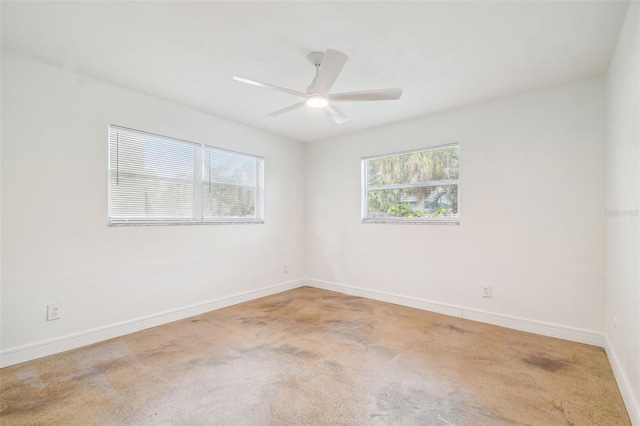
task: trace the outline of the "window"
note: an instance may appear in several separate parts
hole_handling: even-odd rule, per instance
[[[459,223],[459,145],[444,146],[386,156],[362,158],[362,219],[366,222],[394,222],[398,223],[415,222],[421,223],[434,222]]]
[[[115,126],[109,126],[109,223],[113,224],[242,223],[263,223],[263,158],[243,154]]]

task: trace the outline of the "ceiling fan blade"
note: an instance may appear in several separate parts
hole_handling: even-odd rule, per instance
[[[402,88],[391,88],[389,89],[385,89],[365,91],[351,92],[341,93],[329,95],[329,99],[332,101],[373,101],[396,100],[400,98],[402,94]]]
[[[233,76],[233,79],[236,81],[255,86],[265,88],[271,89],[285,93],[297,96],[306,98],[307,94],[293,90],[274,85],[243,77],[239,76]]]
[[[303,102],[297,103],[295,104],[285,108],[278,110],[266,115],[266,116],[270,117],[274,117],[296,109],[302,107],[306,104],[306,101],[301,101]]]
[[[316,80],[315,89],[315,93],[327,95],[347,61],[348,57],[344,54],[336,50],[327,49],[321,63],[319,73]]]
[[[338,109],[332,105],[328,105],[328,106],[324,108],[324,110],[328,116],[332,118],[336,124],[342,124],[350,120],[351,119]]]

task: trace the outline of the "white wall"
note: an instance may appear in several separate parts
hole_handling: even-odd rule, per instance
[[[640,26],[639,21],[640,7],[638,2],[631,2],[607,76],[607,147],[606,154],[607,176],[607,193],[606,208],[613,214],[606,219],[607,239],[607,283],[606,332],[609,354],[614,364],[614,370],[631,418],[640,426],[640,221],[640,217],[627,214],[629,210],[637,212],[640,208],[640,109],[639,105],[640,89]]]
[[[227,297],[248,291],[247,298],[299,285],[305,275],[316,285],[351,291],[355,288],[403,296],[402,301],[433,301],[435,309],[451,307],[490,317],[521,321],[568,330],[566,337],[596,343],[605,329],[605,294],[608,348],[628,405],[630,396],[638,405],[640,351],[638,218],[605,218],[605,120],[607,116],[607,209],[638,209],[640,152],[638,143],[638,39],[638,3],[632,4],[607,80],[607,115],[604,110],[604,79],[598,78],[538,91],[311,144],[304,145],[144,95],[12,55],[2,55],[2,252],[1,347],[4,365],[120,334],[219,305],[207,301],[225,300],[222,305],[243,299]],[[266,159],[266,224],[148,227],[106,227],[107,193],[107,125],[111,123],[262,156]],[[461,222],[459,226],[361,224],[360,219],[360,157],[452,143],[461,143]],[[45,322],[45,305],[62,302],[62,320]],[[493,286],[493,299],[480,298],[480,283]],[[291,206],[291,200],[306,200],[306,204]],[[289,264],[289,274],[282,273],[282,263]]]
[[[171,103],[5,53],[2,58],[2,316],[1,345],[4,365],[177,318],[180,313],[133,325],[138,319],[298,279],[304,276],[304,205],[298,201],[304,199],[304,146],[299,143],[185,108]],[[107,227],[107,127],[109,123],[257,155],[265,157],[265,225],[235,225]],[[62,303],[62,319],[46,322],[46,304]],[[98,334],[64,344],[59,339],[102,330]],[[59,342],[38,353],[28,350],[49,341]],[[283,274],[283,263],[289,264],[289,274]],[[102,329],[125,324],[116,331]],[[254,291],[250,298],[266,293]],[[270,291],[282,290],[286,284]]]
[[[463,316],[603,345],[605,282],[604,83],[601,77],[545,90],[541,90],[311,144],[307,154],[308,276],[321,286],[372,296],[385,292],[403,296],[402,301],[454,313],[458,310]],[[363,224],[360,220],[360,157],[455,143],[460,143],[460,186],[461,222],[460,226],[432,225]],[[480,284],[492,285],[493,299],[480,297]],[[395,300],[392,296],[382,294],[382,299]],[[416,302],[435,301],[433,305]]]

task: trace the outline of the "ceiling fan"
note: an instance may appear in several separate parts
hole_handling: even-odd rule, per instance
[[[330,90],[342,70],[348,59],[346,55],[336,50],[327,49],[326,53],[320,52],[312,52],[306,58],[315,66],[316,74],[311,83],[306,89],[306,93],[239,76],[234,76],[233,79],[240,82],[260,87],[271,89],[303,98],[303,101],[271,113],[266,116],[274,117],[302,107],[306,105],[313,108],[322,108],[328,116],[332,118],[336,124],[342,124],[350,119],[334,105],[335,102],[354,101],[373,101],[396,100],[402,96],[402,88],[394,88],[331,94]]]

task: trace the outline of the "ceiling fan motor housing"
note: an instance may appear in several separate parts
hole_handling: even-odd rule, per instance
[[[324,57],[324,52],[313,52],[307,55],[307,59],[316,67],[321,65],[323,57]]]

